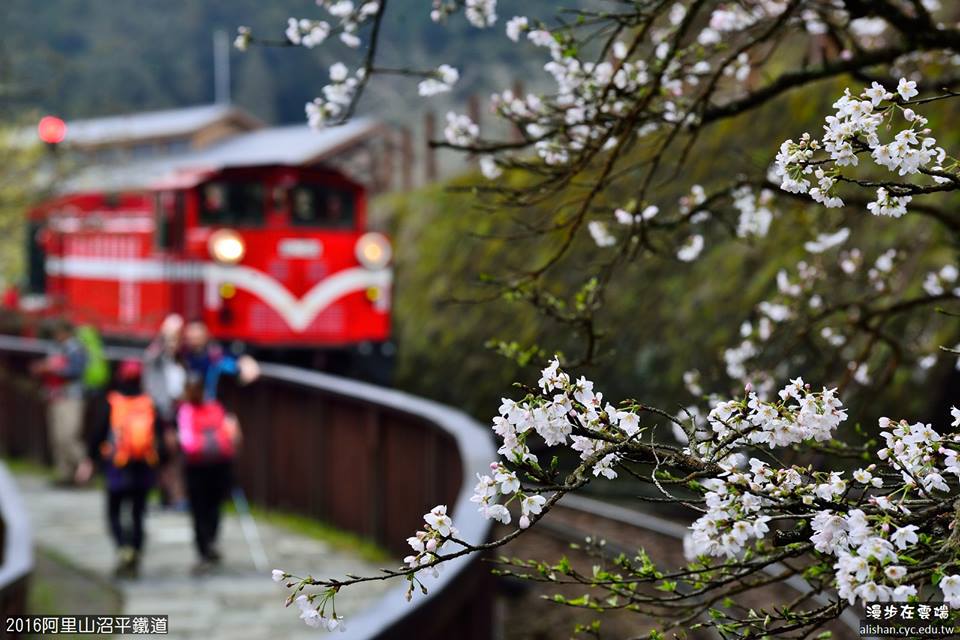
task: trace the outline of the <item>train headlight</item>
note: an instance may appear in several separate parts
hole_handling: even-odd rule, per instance
[[[246,248],[243,240],[237,232],[227,229],[220,229],[212,234],[209,239],[208,244],[209,251],[213,259],[221,263],[228,264],[236,264],[244,257]]]
[[[358,261],[365,267],[369,269],[380,269],[384,267],[389,263],[392,256],[392,250],[389,241],[384,235],[374,232],[369,232],[360,237],[356,245],[355,252]]]

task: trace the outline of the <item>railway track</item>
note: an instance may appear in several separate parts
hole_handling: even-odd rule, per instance
[[[594,546],[603,539],[603,557],[611,559],[622,553],[632,556],[642,547],[654,559],[666,566],[678,566],[684,563],[682,541],[688,530],[685,524],[677,520],[579,495],[567,495],[552,512],[538,523],[536,528],[505,547],[503,555],[525,559],[534,558],[548,562],[566,555],[575,566],[578,558],[581,566],[589,569],[598,559],[570,547],[583,544],[588,537]],[[571,598],[584,594],[585,588],[561,588],[549,583],[530,583],[512,579],[500,584],[506,591],[506,605],[501,608],[503,640],[556,638],[559,630],[571,631],[576,623],[585,624],[594,618],[593,612],[562,607],[548,601],[556,592]],[[754,595],[756,602],[744,600],[744,604],[755,607],[769,606],[772,600],[784,600],[796,594],[809,592],[811,588],[800,576],[793,576],[778,586]],[[602,629],[611,635],[602,637],[646,637],[638,631],[638,616],[627,611],[603,615]],[[848,608],[829,628],[837,639],[858,639],[860,619],[856,611]],[[787,568],[780,565],[773,565],[765,571],[775,576]],[[831,601],[821,593],[811,596],[818,604],[827,604]],[[713,638],[720,636],[701,632],[694,637]],[[783,593],[788,588],[792,594]]]

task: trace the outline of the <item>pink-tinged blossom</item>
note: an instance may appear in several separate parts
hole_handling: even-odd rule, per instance
[[[438,505],[428,513],[424,515],[425,522],[441,535],[445,537],[451,535],[452,529],[452,522],[447,513],[446,505]]]

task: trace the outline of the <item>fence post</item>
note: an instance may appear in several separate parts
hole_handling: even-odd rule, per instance
[[[436,131],[436,120],[434,112],[428,112],[425,114],[424,127],[424,154],[425,182],[428,184],[433,183],[437,178],[436,150],[430,143],[435,139]]]

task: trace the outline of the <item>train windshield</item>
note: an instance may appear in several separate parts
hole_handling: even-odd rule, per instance
[[[205,224],[220,224],[250,226],[258,226],[263,224],[265,215],[265,187],[259,183],[217,181],[205,184],[200,187],[200,221]]]
[[[347,190],[321,185],[301,184],[290,188],[287,195],[291,221],[292,225],[331,228],[351,228],[354,224],[355,209],[353,193]]]

